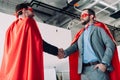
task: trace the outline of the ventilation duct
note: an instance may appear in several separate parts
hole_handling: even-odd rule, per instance
[[[115,1],[117,2],[115,3],[118,9],[119,10],[117,10],[111,14],[110,13],[110,17],[117,19],[120,18],[120,0],[117,0],[119,1]]]
[[[119,10],[115,12],[110,15],[110,17],[117,19],[120,18],[120,10]]]

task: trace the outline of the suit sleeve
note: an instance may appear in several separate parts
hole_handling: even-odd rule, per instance
[[[77,40],[76,42],[66,49],[64,50],[65,56],[66,57],[78,50],[78,45]]]
[[[47,52],[49,54],[56,55],[54,56],[58,55],[58,48],[50,44],[43,40],[43,48],[44,52]]]
[[[108,66],[111,61],[114,53],[115,47],[115,45],[111,38],[109,37],[103,29],[100,29],[101,34],[102,38],[103,41],[106,47],[104,54],[104,56],[102,60],[103,63],[108,63]]]

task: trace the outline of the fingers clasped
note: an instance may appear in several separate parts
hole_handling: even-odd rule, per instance
[[[59,48],[61,49],[58,49],[58,53],[57,57],[60,59],[64,58],[65,55],[64,52],[63,48]]]

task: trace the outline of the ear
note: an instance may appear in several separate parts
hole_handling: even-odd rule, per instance
[[[95,19],[95,16],[93,15],[91,15],[91,19]]]
[[[25,13],[26,9],[24,8],[23,7],[22,12]]]
[[[27,11],[24,7],[22,11],[25,18],[26,17],[28,16]]]

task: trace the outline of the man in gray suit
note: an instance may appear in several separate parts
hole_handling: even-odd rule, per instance
[[[81,80],[110,80],[108,74],[109,71],[113,71],[112,70],[111,62],[115,48],[115,45],[113,41],[105,31],[103,28],[99,27],[98,27],[94,24],[96,23],[95,18],[95,12],[91,9],[84,9],[81,14],[81,23],[86,26],[85,27],[81,35],[82,36],[79,36],[77,40],[69,47],[63,51],[63,53],[62,52],[61,50],[61,54],[60,56],[59,54],[59,58],[67,57],[68,56],[74,52],[78,50],[79,51],[78,66],[78,73],[81,74]],[[65,55],[63,57],[62,54],[63,54]]]

